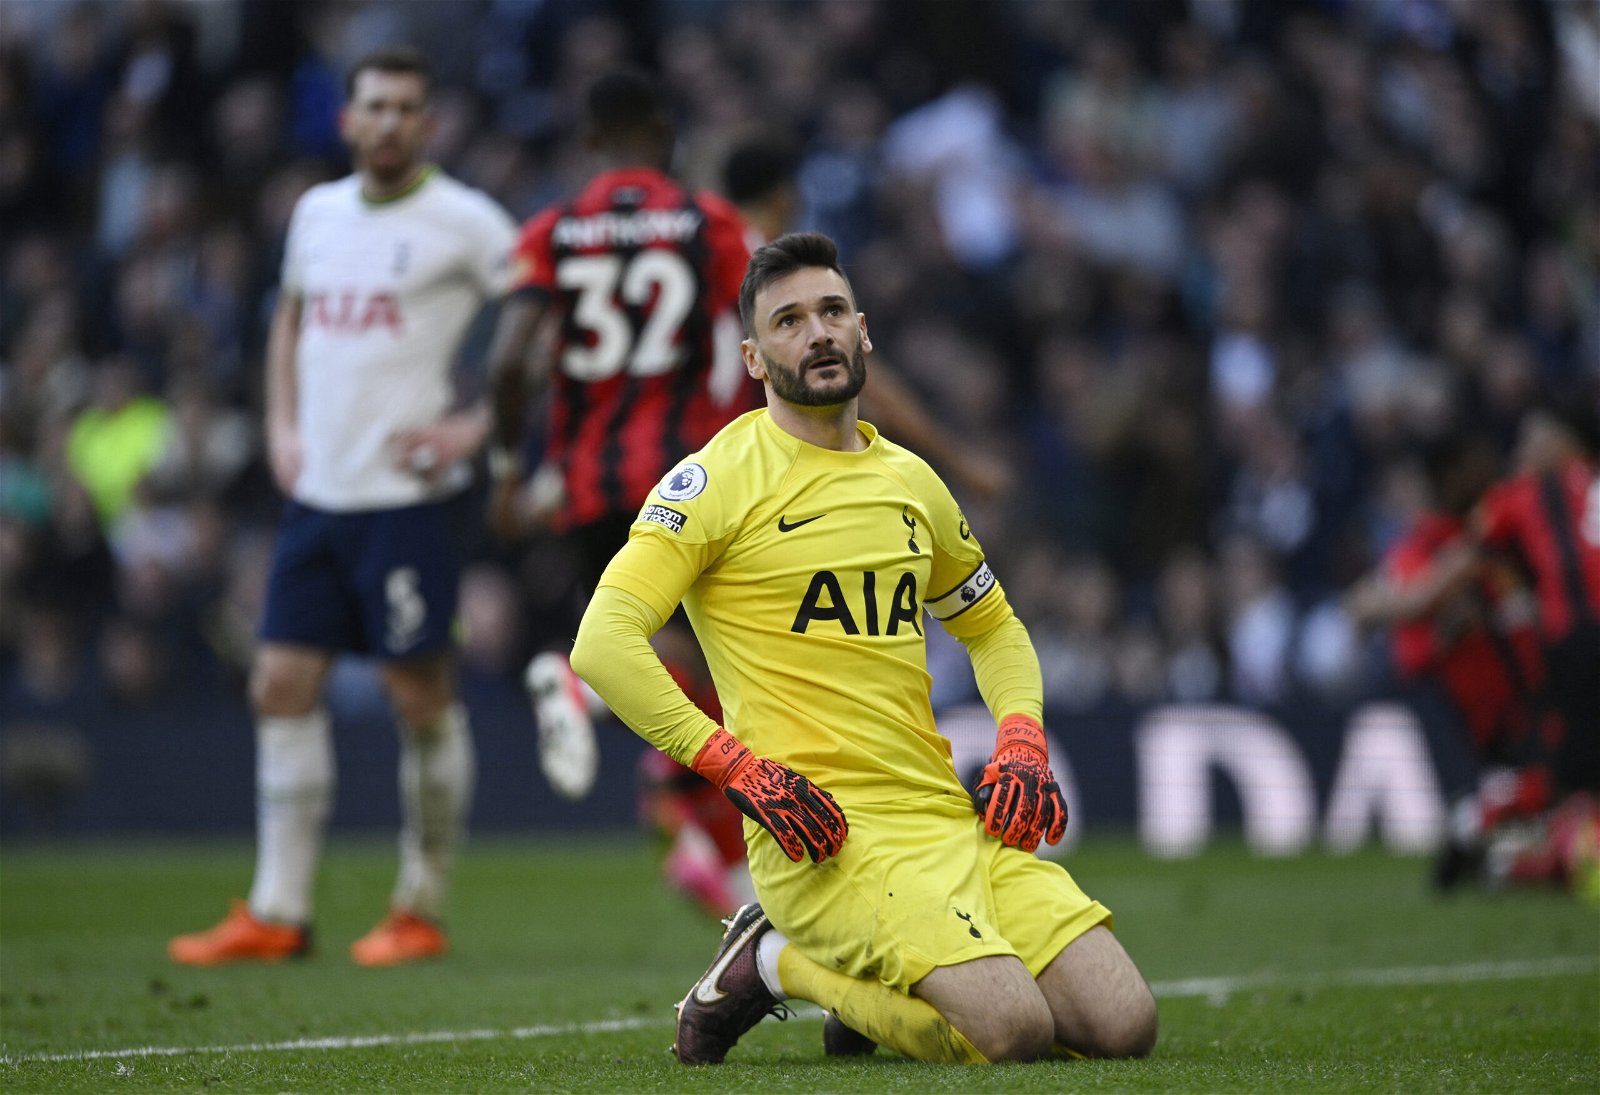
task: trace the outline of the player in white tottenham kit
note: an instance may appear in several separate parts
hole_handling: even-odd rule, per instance
[[[312,886],[336,782],[329,719],[322,700],[327,674],[341,651],[375,656],[400,728],[401,865],[388,916],[350,949],[360,965],[386,965],[443,954],[447,945],[438,920],[452,855],[462,833],[474,782],[474,758],[466,712],[457,697],[450,637],[460,565],[451,529],[451,502],[468,483],[468,462],[488,436],[487,407],[458,407],[451,376],[459,343],[483,304],[505,293],[516,228],[509,216],[486,196],[449,178],[421,158],[430,132],[428,68],[420,53],[388,48],[364,58],[351,70],[340,126],[357,168],[352,176],[308,190],[293,212],[267,358],[267,427],[272,473],[290,498],[277,545],[249,693],[257,720],[258,856],[251,895],[210,931],[172,939],[168,954],[185,965],[278,960],[309,948]]]

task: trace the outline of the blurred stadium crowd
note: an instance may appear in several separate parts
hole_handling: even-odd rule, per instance
[[[715,190],[731,144],[755,131],[791,133],[797,145],[801,224],[837,237],[879,347],[915,383],[950,433],[1007,459],[1015,479],[996,495],[962,500],[1041,653],[1049,704],[1080,711],[1110,700],[1270,703],[1287,695],[1358,696],[1379,671],[1338,600],[1427,499],[1421,454],[1452,429],[1479,430],[1508,455],[1519,416],[1539,398],[1581,398],[1600,375],[1600,4],[1533,0],[770,0],[128,0],[120,2],[12,0],[0,7],[0,707],[7,721],[83,722],[105,706],[171,703],[202,679],[237,680],[250,645],[278,498],[265,471],[259,417],[262,356],[287,214],[304,187],[348,170],[334,123],[346,65],[373,46],[402,40],[425,47],[438,69],[436,161],[522,217],[576,188],[587,170],[574,125],[580,89],[606,63],[632,57],[659,71],[678,109],[680,176]],[[541,638],[541,610],[567,568],[554,541],[505,550],[484,540],[463,589],[467,673],[514,675]]]

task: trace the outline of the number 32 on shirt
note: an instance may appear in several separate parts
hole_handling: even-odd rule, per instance
[[[593,334],[592,345],[570,344],[561,361],[564,372],[574,380],[590,383],[606,380],[624,371],[633,376],[650,376],[669,372],[681,365],[685,351],[680,332],[695,302],[697,278],[689,262],[679,252],[662,249],[644,249],[630,256],[610,254],[568,256],[558,261],[556,275],[559,288],[576,293],[571,322]],[[653,302],[638,333],[623,305],[642,309]]]

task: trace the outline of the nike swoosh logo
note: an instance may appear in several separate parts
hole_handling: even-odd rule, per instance
[[[787,522],[785,517],[781,516],[777,525],[779,533],[787,533],[821,518],[827,515],[825,513],[803,519],[791,523]]]
[[[737,956],[750,939],[763,925],[762,919],[758,918],[747,927],[738,939],[731,943],[696,986],[693,994],[696,1001],[707,1006],[712,1005],[728,995],[717,987],[720,976]]]

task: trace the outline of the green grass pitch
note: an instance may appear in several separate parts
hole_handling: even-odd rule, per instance
[[[0,862],[0,1091],[465,1091],[864,1092],[1134,1090],[1187,1091],[1600,1091],[1600,910],[1558,893],[1429,894],[1425,863],[1377,854],[1258,861],[1231,845],[1179,864],[1148,860],[1126,842],[1090,838],[1068,863],[1082,884],[1116,911],[1119,934],[1159,995],[1162,1037],[1154,1058],[1137,1062],[1047,1062],[980,1070],[912,1063],[884,1051],[867,1060],[825,1061],[815,1009],[756,1027],[719,1068],[684,1069],[670,1057],[671,1007],[707,964],[720,928],[659,887],[647,843],[624,837],[479,838],[464,853],[450,923],[455,953],[439,963],[392,970],[356,969],[345,949],[381,913],[393,869],[392,844],[344,837],[332,843],[320,880],[316,954],[279,967],[188,970],[169,965],[162,949],[169,934],[206,927],[249,882],[251,848],[239,842],[7,846]]]

